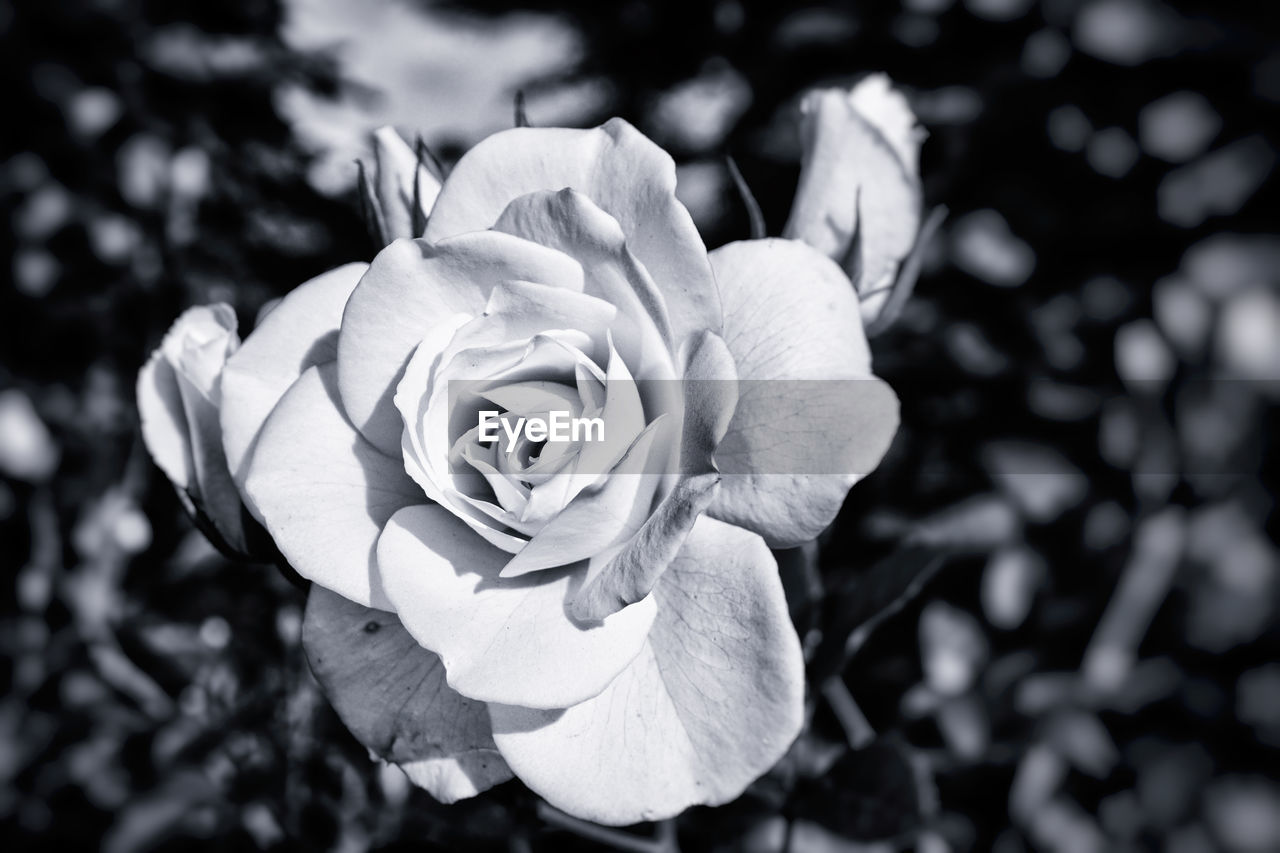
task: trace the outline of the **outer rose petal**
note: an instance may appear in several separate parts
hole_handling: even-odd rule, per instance
[[[759,536],[703,517],[655,589],[659,614],[642,652],[599,696],[557,713],[490,704],[495,742],[517,776],[554,806],[587,820],[616,825],[667,818],[694,804],[718,805],[732,800],[781,758],[802,725],[804,682],[803,659],[772,556]]]
[[[683,479],[624,544],[597,555],[589,561],[587,576],[573,602],[571,612],[575,617],[585,620],[600,619],[648,595],[683,546],[686,537],[714,498],[719,485],[719,474],[707,473]]]
[[[582,568],[547,571],[510,579],[498,577],[510,555],[490,545],[445,508],[432,505],[408,507],[390,520],[378,544],[378,561],[386,588],[408,630],[421,645],[439,654],[445,663],[450,687],[470,698],[518,704],[536,708],[563,708],[598,694],[638,654],[654,618],[655,604],[648,598],[588,628],[571,621],[565,606]]]
[[[675,197],[675,166],[670,156],[624,120],[614,119],[595,129],[517,128],[492,135],[471,149],[456,165],[438,197],[425,236],[430,240],[491,227],[511,201],[530,192],[568,188],[580,191],[620,223],[631,251],[645,265],[668,303],[677,341],[700,329],[718,330],[721,315],[714,281],[705,260],[706,249],[687,210]]]
[[[832,521],[852,484],[877,465],[890,443],[898,425],[898,401],[889,386],[871,375],[869,350],[862,332],[857,296],[838,267],[806,244],[774,239],[732,243],[711,254],[725,306],[724,339],[736,361],[741,384],[736,412],[715,457],[725,477],[710,515],[762,534],[772,547],[786,547],[813,538]],[[862,380],[832,383],[793,380]],[[831,474],[805,473],[832,470]]]
[[[195,484],[194,461],[191,456],[190,437],[176,371],[164,358],[161,349],[156,349],[139,372],[136,389],[136,396],[141,422],[141,430],[146,448],[157,465],[176,488],[184,491]]]
[[[368,266],[364,263],[353,263],[336,268],[301,285],[287,295],[267,314],[240,348],[229,360],[223,372],[221,420],[224,448],[231,473],[241,489],[254,443],[268,416],[287,390],[307,368],[336,359],[336,334],[347,299]]]
[[[302,640],[312,669],[342,721],[361,743],[385,760],[400,765],[410,778],[439,801],[449,803],[474,795],[513,776],[495,746],[485,705],[462,697],[446,685],[444,668],[438,656],[418,646],[394,614],[358,605],[322,587],[313,584],[308,598]]]
[[[241,552],[246,550],[243,510],[240,493],[230,474],[223,450],[218,407],[215,400],[201,393],[187,377],[180,373],[175,377],[182,390],[181,397],[186,420],[191,430],[192,455],[195,468],[195,483],[188,487],[188,494],[195,502],[199,510],[206,514],[218,532],[231,547]]]
[[[291,566],[304,577],[358,603],[386,610],[394,609],[384,593],[375,558],[376,541],[386,521],[401,508],[425,500],[421,490],[404,471],[401,458],[384,455],[362,438],[342,413],[337,390],[335,363],[309,368],[281,400],[263,428],[246,477],[245,494]]]
[[[465,235],[433,245],[419,240],[397,240],[379,253],[353,293],[344,313],[338,348],[338,376],[346,413],[365,437],[386,454],[398,454],[403,423],[391,400],[406,362],[427,331],[455,313],[481,314],[493,288],[503,281],[518,280],[582,290],[582,271],[576,263],[560,253],[508,235],[488,231]]]

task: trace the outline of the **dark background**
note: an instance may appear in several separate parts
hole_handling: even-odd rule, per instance
[[[558,91],[594,91],[581,123],[624,115],[681,161],[681,187],[710,248],[747,235],[747,219],[722,163],[732,153],[776,234],[784,223],[798,172],[795,99],[807,87],[883,70],[905,88],[930,135],[922,157],[926,201],[950,209],[908,311],[873,347],[877,369],[903,398],[903,427],[884,465],[856,488],[820,549],[780,555],[796,620],[810,654],[812,723],[785,762],[737,802],[634,837],[693,849],[1262,851],[1280,849],[1280,688],[1275,495],[1280,293],[1275,166],[1280,106],[1280,40],[1265,3],[1160,3],[1143,0],[910,0],[900,3],[484,2],[422,4],[425,13],[486,33],[518,9],[550,13],[582,38],[571,72],[522,81],[534,125]],[[282,36],[286,10],[278,1],[30,0],[0,4],[0,82],[7,106],[0,142],[0,190],[9,226],[0,237],[10,276],[0,294],[0,832],[6,849],[555,849],[596,845],[545,815],[518,782],[447,808],[368,760],[314,689],[297,641],[303,597],[271,568],[225,562],[195,532],[139,442],[132,388],[137,369],[183,306],[220,299],[234,304],[247,331],[260,304],[329,267],[372,254],[349,194],[307,180],[321,146],[302,139],[280,96],[286,87],[340,102],[378,97],[347,79],[339,51],[301,49]],[[446,162],[475,140],[422,129]]]

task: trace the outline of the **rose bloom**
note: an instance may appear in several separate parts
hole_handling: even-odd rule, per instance
[[[441,186],[420,238],[393,241],[368,264],[350,264],[304,284],[286,297],[228,360],[221,377],[220,426],[227,465],[248,506],[294,569],[313,583],[302,636],[311,665],[340,717],[363,743],[443,801],[457,800],[515,776],[554,806],[607,825],[665,818],[693,805],[731,801],[783,756],[803,723],[804,665],[771,550],[811,540],[832,521],[857,474],[787,473],[768,455],[785,446],[791,471],[818,471],[834,449],[873,468],[897,429],[897,399],[872,373],[855,290],[836,262],[801,242],[774,239],[733,243],[709,254],[676,193],[672,158],[622,120],[588,130],[518,128],[493,135],[465,154]],[[604,420],[605,442],[485,442],[476,434],[481,410],[545,418],[552,410]],[[814,424],[788,380],[832,380],[855,396],[856,417]]]

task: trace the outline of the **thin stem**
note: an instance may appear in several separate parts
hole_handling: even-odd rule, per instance
[[[679,848],[675,819],[668,819],[657,823],[656,839],[661,848],[669,853],[679,853]]]
[[[871,743],[875,737],[874,730],[863,714],[840,676],[836,674],[822,683],[821,691],[841,725],[851,748],[859,749]]]

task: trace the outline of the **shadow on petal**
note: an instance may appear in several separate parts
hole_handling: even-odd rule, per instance
[[[308,600],[303,629],[303,642],[309,663],[339,717],[357,739],[382,759],[400,765],[410,779],[444,803],[470,797],[513,776],[495,746],[485,705],[460,696],[445,684],[445,669],[439,657],[418,645],[392,613],[364,607],[318,586],[313,586]]]

